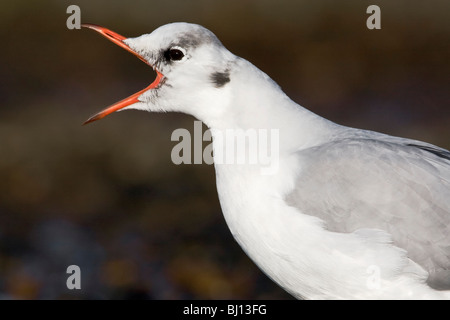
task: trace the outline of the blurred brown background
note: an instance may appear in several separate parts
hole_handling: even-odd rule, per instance
[[[342,124],[423,140],[450,149],[449,72],[450,4],[449,0],[415,1],[364,1],[360,0],[276,1],[261,0],[85,1],[3,1],[0,6],[1,72],[0,83],[0,298],[39,299],[120,299],[143,298],[168,299],[198,298],[203,299],[287,299],[291,298],[264,276],[232,239],[222,216],[216,193],[213,167],[205,165],[173,165],[170,158],[171,148],[177,143],[170,141],[171,132],[177,128],[193,129],[193,117],[179,114],[153,114],[136,111],[122,112],[85,127],[80,125],[91,114],[147,86],[156,76],[141,61],[89,30],[68,30],[66,8],[71,4],[80,5],[82,22],[98,23],[126,36],[138,36],[166,23],[180,21],[199,23],[212,30],[232,52],[249,60],[276,80],[294,101],[325,117]],[[81,267],[82,290],[74,292],[66,288],[66,269],[71,263]],[[372,3],[381,7],[381,30],[368,30],[366,9]]]

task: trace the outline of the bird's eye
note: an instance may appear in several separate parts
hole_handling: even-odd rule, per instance
[[[184,52],[179,49],[173,48],[166,51],[165,55],[168,60],[178,61],[182,59],[184,56]]]

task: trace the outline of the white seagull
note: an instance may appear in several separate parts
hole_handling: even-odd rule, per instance
[[[158,77],[148,87],[94,115],[86,123],[100,119],[113,112],[124,109],[137,109],[155,112],[182,112],[195,116],[211,129],[214,149],[226,130],[236,129],[247,130],[265,129],[278,131],[278,169],[273,174],[262,174],[262,164],[215,163],[218,195],[227,224],[237,242],[266,275],[296,298],[309,299],[450,299],[450,152],[427,143],[338,125],[313,113],[291,100],[271,78],[246,60],[229,52],[213,33],[200,25],[184,23],[172,23],[160,27],[151,33],[134,38],[126,38],[106,28],[90,24],[82,25],[98,32],[121,47],[136,55],[156,71]]]

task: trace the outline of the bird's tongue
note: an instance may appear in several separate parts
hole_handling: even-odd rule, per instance
[[[110,114],[114,112],[124,108],[135,103],[139,102],[138,97],[146,91],[154,88],[158,86],[164,76],[157,70],[155,70],[157,74],[156,78],[149,86],[142,90],[108,107],[96,114],[92,116],[86,121],[83,123],[85,124],[101,119]],[[127,45],[124,42],[127,38],[115,32],[103,27],[97,25],[91,24],[83,24],[80,26],[92,29],[124,49],[132,53],[147,64],[149,64],[142,56],[133,50]]]

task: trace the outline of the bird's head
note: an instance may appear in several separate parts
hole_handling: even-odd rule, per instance
[[[94,122],[116,111],[126,109],[137,109],[151,111],[177,111],[191,114],[200,118],[203,112],[214,113],[219,116],[226,104],[227,96],[227,86],[231,80],[232,67],[236,57],[225,48],[213,33],[200,25],[185,23],[172,23],[160,27],[151,33],[134,38],[126,38],[106,28],[90,24],[81,25],[96,31],[111,41],[135,55],[154,69],[157,75],[155,80],[146,88],[114,104],[91,117],[85,123]],[[215,110],[210,110],[214,106]]]

